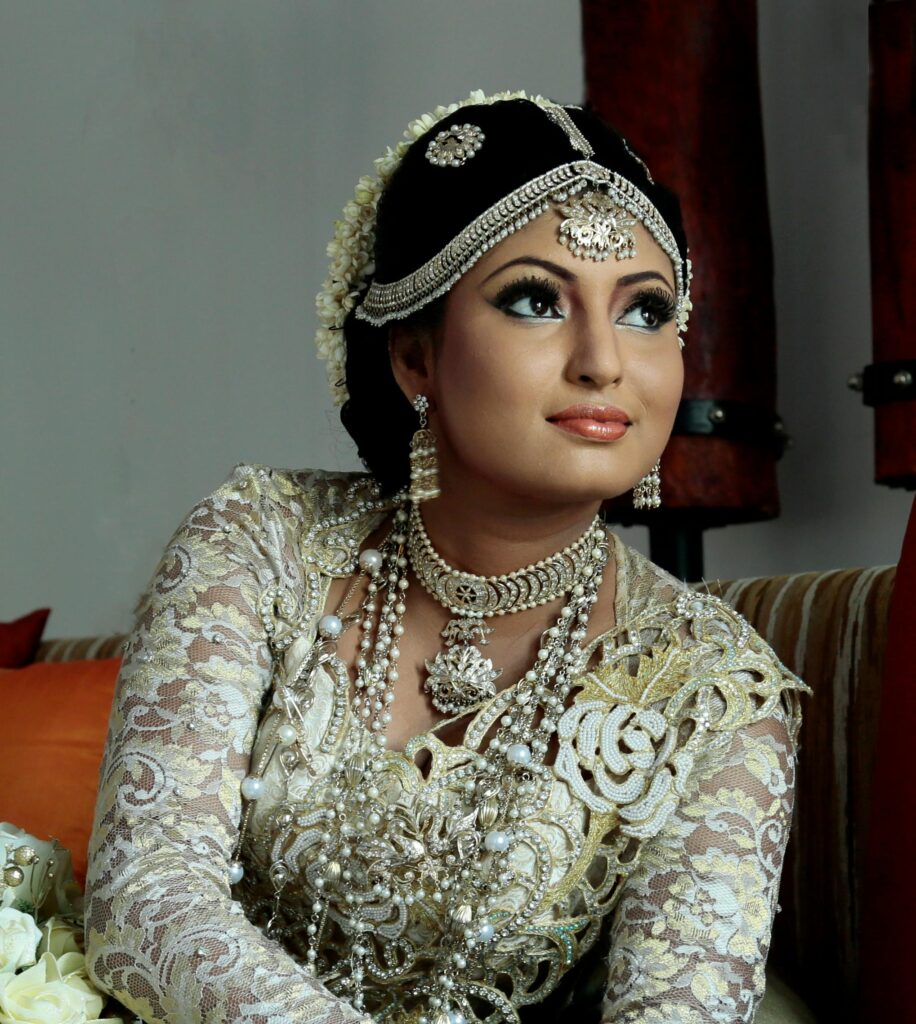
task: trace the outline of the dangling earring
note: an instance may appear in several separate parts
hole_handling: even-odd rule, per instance
[[[660,488],[660,457],[648,474],[639,481],[633,491],[633,508],[657,508],[661,505]]]
[[[430,403],[426,395],[418,394],[413,400],[413,406],[419,417],[419,426],[412,437],[410,455],[410,482],[409,499],[415,503],[434,498],[439,495],[437,454],[435,435],[427,428],[427,411]]]

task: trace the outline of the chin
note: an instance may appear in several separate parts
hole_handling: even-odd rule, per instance
[[[555,465],[539,466],[530,473],[520,477],[516,471],[510,480],[506,479],[507,487],[524,499],[559,505],[568,504],[598,503],[625,492],[633,485],[622,481],[617,474],[596,473],[593,468],[583,468],[577,472],[568,463],[560,468]]]

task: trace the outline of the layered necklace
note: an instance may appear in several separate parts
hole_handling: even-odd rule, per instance
[[[486,619],[537,607],[557,599],[572,590],[578,580],[584,577],[601,526],[598,517],[580,538],[563,550],[546,559],[504,575],[486,577],[454,569],[436,552],[424,527],[419,505],[413,503],[410,514],[408,540],[408,552],[411,565],[419,581],[431,596],[454,615],[442,632],[446,648],[425,664],[429,673],[424,685],[434,707],[442,713],[464,713],[496,694],[495,681],[501,673],[478,648],[488,643],[494,628],[486,623]]]
[[[517,1019],[509,1001],[486,982],[501,946],[533,915],[547,887],[547,850],[533,880],[520,882],[511,854],[523,842],[524,820],[542,806],[554,776],[544,760],[575,678],[585,668],[584,641],[608,556],[607,535],[598,517],[575,543],[550,558],[504,576],[485,577],[454,570],[434,551],[416,504],[395,510],[393,528],[378,548],[361,551],[354,581],[336,613],[322,616],[308,662],[286,689],[277,689],[273,704],[279,748],[292,755],[313,673],[321,668],[348,688],[350,675],[336,653],[343,630],[354,624],[360,631],[351,708],[365,731],[340,744],[332,770],[310,793],[308,803],[293,807],[282,800],[273,837],[270,875],[279,909],[284,886],[295,874],[311,894],[311,916],[307,925],[306,964],[333,990],[362,1010],[369,991],[377,1004],[397,988],[396,1005],[419,1024],[463,1024],[481,1003],[504,1000],[496,1019]],[[385,800],[386,732],[395,695],[410,567],[424,587],[454,616],[442,633],[446,648],[427,664],[426,689],[437,710],[462,713],[495,696],[498,672],[480,650],[494,630],[485,619],[535,607],[565,595],[567,599],[555,622],[542,633],[536,660],[506,697],[495,734],[449,776],[455,802],[437,819],[428,793],[426,808],[405,808]],[[424,931],[434,919],[442,934],[418,950],[406,925],[421,908]],[[361,578],[369,579],[360,611],[345,617],[342,611]],[[506,906],[505,895],[512,884],[526,884],[525,900]],[[377,1015],[395,1008],[391,1003],[372,1008]]]

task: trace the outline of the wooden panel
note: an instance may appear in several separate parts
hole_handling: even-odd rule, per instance
[[[646,158],[654,177],[679,193],[694,267],[693,310],[686,338],[684,398],[735,399],[761,409],[771,418],[775,411],[776,365],[772,264],[758,80],[756,6],[752,0],[640,0],[584,0],[582,7],[588,101]],[[662,460],[662,497],[666,509],[709,509],[708,522],[723,523],[772,518],[780,512],[773,452],[765,448],[718,438],[673,436]],[[608,505],[614,518],[629,500],[629,494]],[[628,521],[655,522],[651,511],[626,517]]]
[[[871,3],[869,14],[871,65],[870,111],[870,214],[872,293],[873,361],[916,360],[916,0]],[[916,401],[910,400],[882,404],[875,409],[875,481],[916,489]]]

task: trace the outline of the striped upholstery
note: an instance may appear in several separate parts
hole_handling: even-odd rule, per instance
[[[796,810],[780,891],[781,912],[775,921],[770,962],[812,1007],[819,1019],[846,1021],[859,989],[858,938],[862,905],[871,784],[883,673],[888,613],[897,568],[888,566],[693,584],[720,596],[747,618],[789,668],[799,674],[814,690],[814,697],[802,697],[804,717],[800,740]]]
[[[888,566],[722,581],[705,581],[692,586],[718,595],[738,610],[773,647],[783,662],[813,688],[814,697],[802,697],[804,717],[800,740],[796,813],[780,891],[781,913],[777,914],[769,963],[810,1005],[820,1020],[846,1020],[859,988],[857,941],[863,894],[863,875],[870,788],[878,719],[888,613],[896,568]],[[56,661],[119,656],[125,636],[45,641],[39,648],[37,660]],[[782,1021],[798,1019],[785,1012]]]
[[[36,654],[35,661],[42,662],[60,662],[82,660],[98,660],[122,656],[123,645],[127,639],[127,635],[113,635],[102,637],[67,638],[46,640],[41,643]]]

